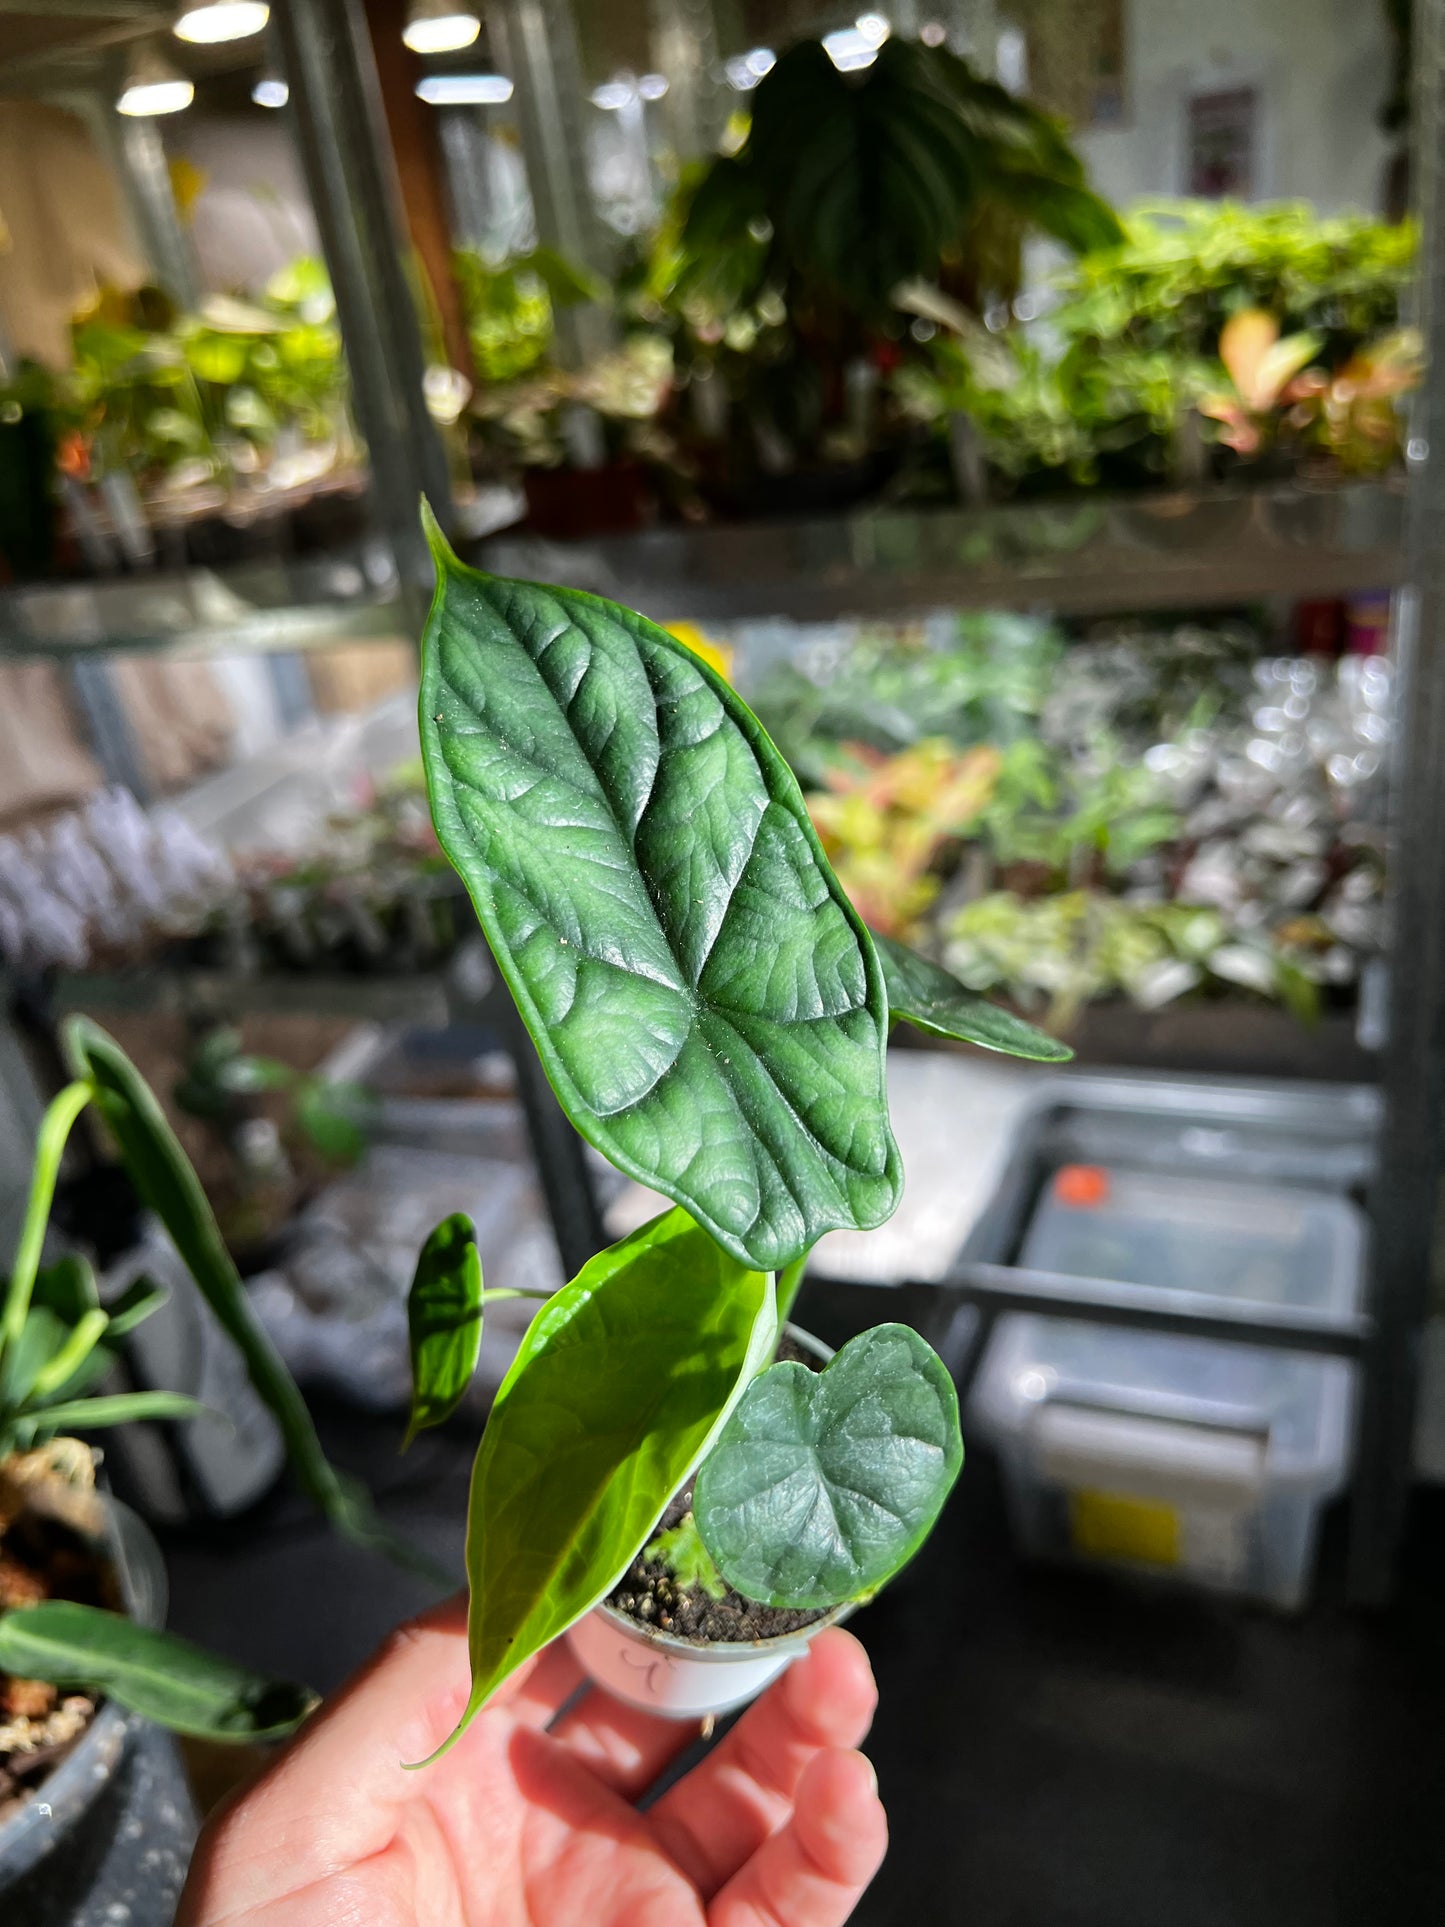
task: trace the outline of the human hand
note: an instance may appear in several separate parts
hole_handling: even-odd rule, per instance
[[[864,1651],[847,1631],[828,1628],[693,1770],[642,1814],[631,1805],[696,1737],[697,1727],[636,1712],[594,1688],[551,1725],[584,1676],[562,1641],[515,1674],[442,1759],[416,1772],[402,1764],[426,1758],[454,1728],[469,1694],[464,1602],[454,1601],[397,1630],[365,1669],[322,1708],[265,1774],[206,1825],[197,1848],[175,1927],[601,1927],[841,1927],[883,1858],[888,1828],[869,1762],[853,1749],[868,1731],[877,1695]]]

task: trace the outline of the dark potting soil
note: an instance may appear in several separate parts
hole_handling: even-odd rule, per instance
[[[66,1758],[86,1731],[99,1705],[93,1695],[64,1691],[46,1683],[16,1677],[0,1669],[0,1823],[12,1806],[31,1796],[36,1785]],[[0,1533],[0,1611],[32,1605],[46,1599],[62,1599],[114,1608],[119,1605],[114,1573],[92,1545],[58,1520],[34,1512],[23,1514]]]
[[[643,1625],[676,1637],[706,1643],[740,1643],[781,1636],[813,1624],[828,1615],[824,1609],[802,1610],[772,1608],[748,1599],[729,1587],[720,1599],[711,1598],[700,1586],[682,1588],[667,1566],[640,1553],[606,1603]],[[691,1480],[670,1503],[648,1541],[679,1524],[692,1507]],[[819,1371],[823,1363],[784,1335],[775,1354],[779,1362],[798,1362]]]

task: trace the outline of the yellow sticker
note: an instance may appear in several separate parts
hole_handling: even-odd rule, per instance
[[[1163,1567],[1177,1566],[1180,1556],[1180,1519],[1174,1507],[1122,1494],[1082,1489],[1070,1491],[1070,1532],[1073,1549],[1082,1556],[1107,1559],[1126,1559]]]

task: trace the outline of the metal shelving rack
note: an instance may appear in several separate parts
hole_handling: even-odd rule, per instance
[[[1423,236],[1422,308],[1431,366],[1411,438],[1409,488],[1384,485],[1053,502],[977,511],[869,511],[823,521],[742,529],[668,530],[565,548],[508,535],[466,545],[492,568],[599,589],[662,617],[902,615],[938,607],[1021,606],[1076,613],[1174,608],[1382,588],[1395,590],[1395,649],[1400,691],[1389,1038],[1380,1063],[1378,1169],[1368,1192],[1373,1229],[1369,1299],[1359,1319],[1325,1328],[1181,1302],[1180,1296],[1022,1272],[982,1255],[962,1256],[944,1296],[996,1312],[1021,1307],[1353,1357],[1360,1363],[1362,1409],[1351,1535],[1351,1590],[1365,1602],[1387,1596],[1408,1493],[1418,1345],[1442,1211],[1440,1179],[1445,1163],[1445,869],[1438,844],[1445,819],[1445,92],[1445,0],[1416,4],[1416,184]],[[427,575],[413,511],[422,487],[449,520],[448,490],[421,402],[419,342],[401,271],[395,184],[383,135],[374,65],[356,0],[278,0],[276,19],[375,479],[376,540],[316,561],[0,593],[0,653],[82,659],[116,648],[293,651],[396,632],[415,616]],[[396,985],[260,979],[181,985],[153,979],[145,995],[214,995],[229,1009],[304,999],[331,1009],[473,1012],[512,1024],[510,1001],[442,977]],[[524,1041],[516,1052],[542,1178],[569,1268],[603,1235],[581,1153]],[[511,12],[524,56],[556,84],[545,46],[562,0],[518,0]],[[560,193],[568,176],[557,141],[529,160]]]

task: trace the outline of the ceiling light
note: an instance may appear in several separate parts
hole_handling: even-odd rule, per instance
[[[591,92],[590,99],[593,105],[605,111],[618,111],[628,106],[635,97],[635,88],[629,80],[616,79],[598,86]]]
[[[461,50],[473,44],[479,36],[481,23],[478,15],[456,0],[412,0],[402,38],[409,49],[419,54],[436,54]]]
[[[890,35],[890,24],[886,17],[875,12],[866,12],[855,19],[855,30],[866,43],[875,48],[880,47]]]
[[[287,104],[289,97],[289,87],[286,81],[273,74],[266,74],[256,81],[251,91],[251,100],[259,106],[270,109],[280,109]]]
[[[836,69],[843,73],[860,70],[872,64],[877,59],[878,45],[866,37],[855,27],[838,30],[823,37],[823,45]]]
[[[141,46],[133,55],[128,65],[123,90],[116,104],[118,113],[132,117],[151,117],[177,112],[189,107],[194,97],[194,84],[153,46]]]
[[[498,74],[427,75],[417,83],[415,90],[417,96],[425,102],[435,105],[501,104],[511,99],[513,92],[513,82],[505,76]]]
[[[217,44],[245,38],[261,31],[269,20],[270,9],[264,0],[203,0],[203,4],[188,8],[180,14],[173,28],[175,35],[184,41],[203,44]]]
[[[637,84],[637,90],[642,100],[650,102],[663,98],[668,93],[669,83],[665,76],[656,72],[642,75]]]
[[[744,55],[732,57],[725,64],[725,71],[728,82],[737,91],[743,92],[752,90],[772,69],[776,62],[776,56],[770,48],[759,46]]]

